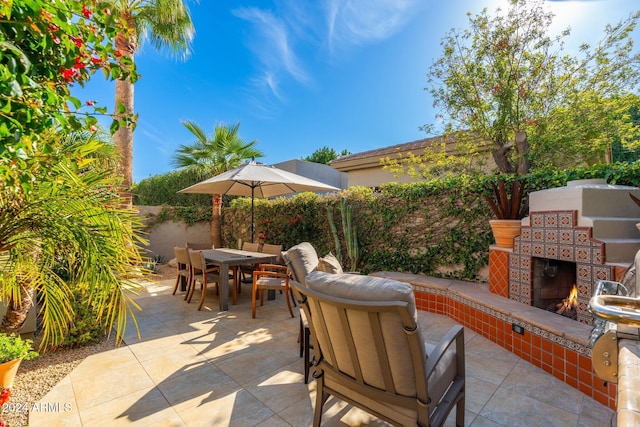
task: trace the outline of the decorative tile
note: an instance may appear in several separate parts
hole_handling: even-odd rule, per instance
[[[531,239],[531,227],[522,227],[520,237],[522,241],[530,241]]]
[[[610,280],[611,278],[611,274],[612,272],[610,267],[598,266],[594,266],[593,269],[593,281],[604,280]]]
[[[576,245],[590,245],[590,241],[592,229],[587,227],[581,228],[578,227],[574,229],[574,241]]]
[[[527,297],[521,296],[520,298],[520,302],[527,305],[531,305],[531,299]]]
[[[525,256],[521,256],[520,259],[520,263],[519,267],[526,270],[530,271],[531,269],[531,257]]]
[[[509,254],[509,264],[510,268],[513,267],[519,267],[520,265],[521,260],[520,259],[521,257],[512,253],[513,254]]]
[[[587,297],[587,296],[590,298],[592,294],[591,286],[589,284],[583,283],[579,283],[578,285],[577,283],[578,295],[580,296]]]
[[[531,243],[529,242],[525,243],[521,243],[520,248],[520,254],[524,256],[530,256],[532,252]]]
[[[547,244],[558,243],[558,230],[554,229],[546,229],[545,232],[545,243]]]
[[[529,286],[524,286],[524,285],[520,287],[520,295],[525,297],[530,298],[531,297],[530,293],[531,291],[531,287]]]
[[[532,256],[537,257],[544,257],[544,245],[540,244],[532,244]]]
[[[520,279],[522,283],[531,283],[531,274],[529,270],[520,270]]]
[[[540,228],[536,228],[532,230],[532,241],[538,243],[543,243],[545,237],[544,233],[544,229]]]
[[[573,246],[563,245],[559,245],[558,250],[558,259],[565,261],[568,261],[573,262],[575,259],[575,249]]]
[[[510,297],[513,296],[519,296],[520,294],[520,283],[514,280],[512,281],[510,281],[509,288],[509,293]]]
[[[557,228],[558,226],[558,214],[555,212],[551,213],[545,213],[544,216],[544,226],[548,228]]]
[[[520,252],[520,243],[519,239],[515,238],[514,241],[512,251],[513,249],[513,253],[519,254]]]
[[[585,281],[590,283],[592,279],[592,273],[590,264],[578,264],[576,268],[576,270],[577,280],[581,281],[583,284]]]
[[[514,281],[519,281],[521,276],[520,277],[520,273],[519,269],[514,268],[510,268],[512,269],[509,269],[509,281],[510,283]]]
[[[540,212],[534,212],[530,213],[530,221],[531,227],[543,227],[544,225],[544,214]]]
[[[545,258],[554,259],[558,259],[558,246],[556,245],[544,245],[544,256]]]
[[[564,212],[559,212],[558,215],[559,227],[564,228],[573,228],[575,225],[575,220],[577,212],[578,211],[568,211]]]
[[[606,260],[605,253],[605,247],[604,243],[602,243],[592,242],[592,252],[591,256],[592,258],[592,262],[595,264],[604,264]]]
[[[576,262],[585,263],[591,263],[592,259],[591,254],[591,248],[587,247],[576,247],[575,252],[575,260]]]
[[[511,300],[518,301],[519,303],[520,297],[518,294],[511,295],[510,293],[509,298]]]
[[[558,239],[558,243],[568,245],[573,245],[574,243],[574,234],[573,230],[560,230],[559,233]]]

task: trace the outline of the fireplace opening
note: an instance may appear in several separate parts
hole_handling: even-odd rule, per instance
[[[577,318],[577,316],[573,316],[572,310],[560,310],[565,304],[576,284],[576,264],[572,262],[533,257],[532,303],[533,306],[549,311],[555,312],[562,311],[560,314],[573,318]]]

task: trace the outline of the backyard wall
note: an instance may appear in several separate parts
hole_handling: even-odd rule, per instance
[[[199,222],[191,225],[178,221],[167,221],[159,223],[155,223],[148,228],[145,237],[149,244],[143,247],[146,253],[145,255],[151,258],[160,257],[165,262],[175,257],[174,256],[173,246],[185,246],[186,242],[210,242],[210,222]],[[158,215],[163,207],[157,206],[136,206],[145,224],[149,224],[150,215]]]

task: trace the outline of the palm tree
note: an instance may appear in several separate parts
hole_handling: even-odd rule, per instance
[[[108,0],[99,3],[101,7],[109,8],[113,14],[118,14],[123,24],[123,30],[115,37],[115,46],[120,55],[118,64],[126,71],[134,67],[134,56],[141,40],[146,37],[157,50],[169,49],[172,54],[185,57],[190,53],[190,47],[194,34],[194,28],[188,8],[184,0]],[[133,81],[125,71],[120,78],[116,79],[115,114],[120,124],[114,135],[114,142],[120,153],[121,171],[123,178],[121,193],[124,197],[126,206],[131,208],[132,202],[131,187],[132,183],[133,137],[134,99]]]
[[[33,172],[35,179],[32,192],[24,193],[7,191],[0,194],[0,299],[7,302],[8,309],[0,327],[5,332],[19,332],[35,297],[39,302],[39,318],[43,329],[41,349],[62,344],[75,315],[71,300],[73,292],[81,289],[87,301],[98,312],[96,322],[108,330],[116,324],[116,340],[121,340],[128,319],[135,305],[130,294],[140,287],[137,279],[144,277],[144,273],[138,266],[144,262],[135,243],[145,243],[140,237],[142,225],[139,217],[130,209],[121,209],[121,200],[116,190],[119,184],[114,146],[102,141],[93,134],[79,134],[62,137],[52,135],[49,139],[54,150],[48,154],[49,166]]]
[[[191,145],[181,145],[174,154],[173,163],[176,167],[192,169],[196,174],[199,181],[214,176],[238,166],[245,160],[255,157],[262,157],[263,153],[254,147],[257,141],[246,142],[238,136],[239,123],[232,125],[216,125],[212,137],[207,136],[206,132],[195,123],[187,120],[183,125],[196,136],[196,141]],[[221,225],[220,216],[222,204],[222,195],[213,195],[212,202],[211,242],[216,246],[221,246]]]

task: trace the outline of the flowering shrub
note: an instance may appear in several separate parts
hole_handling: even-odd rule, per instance
[[[91,5],[71,0],[50,0],[46,2],[33,0],[0,0],[0,144],[0,187],[16,191],[28,191],[33,182],[34,169],[47,167],[50,161],[48,154],[50,150],[45,133],[55,129],[63,133],[85,129],[96,129],[97,115],[108,113],[106,108],[98,106],[94,100],[83,102],[71,96],[70,89],[71,84],[83,85],[95,72],[102,70],[106,78],[113,79],[129,72],[135,82],[135,69],[123,58],[121,62],[131,71],[126,71],[116,62],[118,55],[111,41],[121,25],[118,20],[114,19],[108,9],[92,10]],[[121,123],[115,122],[111,129],[117,128]]]

